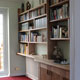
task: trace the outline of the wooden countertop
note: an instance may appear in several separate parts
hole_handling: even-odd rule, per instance
[[[45,59],[41,58],[38,56],[34,58],[34,61],[48,65],[52,66],[66,70],[70,70],[70,65],[66,65],[54,63],[54,61],[52,60]]]
[[[68,65],[66,65],[54,63],[54,61],[52,60],[46,59],[48,58],[43,58],[43,56],[39,55],[27,55],[19,53],[16,54],[20,55],[25,56],[25,57],[30,58],[37,62],[41,63],[52,66],[63,69],[68,70],[70,70],[70,66]]]

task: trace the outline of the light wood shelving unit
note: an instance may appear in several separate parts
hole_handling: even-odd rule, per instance
[[[57,12],[60,12],[60,10],[59,9],[63,10],[62,9],[64,9],[64,5],[68,4],[67,9],[68,9],[68,11],[69,11],[69,0],[63,0],[63,1],[57,2],[55,3],[53,2],[53,3],[50,3],[50,1],[52,1],[52,0],[47,0],[47,15],[48,15],[48,20],[47,23],[48,23],[48,57],[49,57],[49,59],[52,59],[53,54],[52,54],[55,46],[58,46],[59,43],[61,43],[61,42],[65,42],[64,46],[66,44],[70,42],[70,24],[69,24],[70,17],[69,17],[69,12],[65,14],[68,15],[67,17],[63,17],[64,15],[62,15],[62,12],[61,15],[60,15],[60,13]],[[61,38],[61,37],[55,37],[54,36],[52,37],[52,27],[54,27],[53,29],[55,28],[55,24],[57,26],[57,25],[61,25],[62,24],[63,26],[64,22],[67,24],[67,28],[68,28],[68,37],[63,37]],[[59,16],[62,16],[60,19]],[[54,17],[54,18],[52,19],[52,17]],[[63,8],[61,9],[61,8]],[[54,12],[56,12],[54,13]],[[53,16],[51,17],[51,16]],[[54,16],[56,16],[54,17]],[[56,17],[56,19],[55,18]],[[60,28],[60,26],[59,27]],[[54,0],[53,0],[54,1]],[[56,1],[57,1],[57,0]],[[63,43],[62,44],[63,44]]]
[[[19,45],[19,53],[16,53],[21,56],[26,56],[27,57],[35,58],[33,56],[36,55],[36,52],[35,52],[35,45],[37,45],[37,44],[46,45],[47,46],[47,40],[46,41],[31,41],[31,34],[32,32],[41,32],[41,31],[47,31],[47,20],[46,20],[46,25],[40,27],[37,27],[37,25],[36,25],[36,20],[38,20],[38,19],[43,19],[43,18],[46,18],[47,19],[47,13],[46,13],[46,3],[44,3],[40,5],[35,8],[32,8],[32,9],[25,11],[19,14],[18,12],[18,25],[19,25],[19,44],[26,45],[28,46],[28,50],[29,52],[25,54],[25,53],[22,53],[20,49],[20,45]],[[32,26],[33,27],[32,29],[31,28],[30,29],[25,29],[25,30],[23,30],[21,28],[23,24],[28,23],[28,24],[32,22],[33,23],[33,26]],[[40,10],[37,9],[42,9],[43,8],[44,9],[42,14],[38,14],[37,16],[30,17],[30,15],[34,15],[34,14],[37,14],[37,13],[34,13],[35,11],[37,11],[37,10],[40,11]],[[21,36],[22,34],[24,35],[24,34],[27,34],[28,33],[28,40],[26,41],[26,40],[21,40],[20,38],[22,38],[22,36]],[[23,19],[21,20],[21,17],[26,15],[26,14],[29,14],[27,16],[29,16],[29,18],[28,19],[25,19],[23,20]],[[38,13],[40,13],[39,11]],[[31,14],[31,13],[33,13]],[[29,25],[28,26],[29,27]],[[43,21],[44,22],[44,21]]]
[[[69,16],[63,18],[57,19],[50,19],[50,9],[55,9],[60,7],[66,4],[69,4],[69,0],[64,0],[60,2],[53,4],[50,5],[50,1],[48,0],[47,1],[47,3],[44,3],[39,6],[35,8],[33,8],[29,10],[23,12],[17,15],[19,16],[19,17],[24,15],[28,13],[29,14],[31,13],[29,12],[34,12],[36,10],[41,8],[45,6],[48,8],[45,9],[45,13],[41,15],[36,16],[31,18],[29,18],[26,20],[19,21],[21,20],[18,21],[19,26],[20,29],[20,24],[21,26],[22,24],[32,22],[38,20],[36,19],[40,19],[46,17],[47,17],[47,27],[31,28],[33,29],[21,30],[20,30],[19,28],[19,33],[23,33],[21,34],[25,33],[29,33],[29,41],[24,42],[26,41],[19,41],[19,43],[26,44],[30,45],[29,46],[29,50],[31,48],[32,50],[31,52],[30,50],[30,55],[31,53],[32,52],[35,50],[30,47],[32,46],[31,45],[35,47],[35,44],[43,44],[44,45],[45,44],[46,45],[48,49],[47,48],[48,52],[48,58],[51,59],[52,57],[51,58],[52,55],[54,46],[58,44],[57,43],[60,41],[61,43],[61,41],[65,41],[69,42],[70,40],[70,36],[69,35],[70,31],[70,27],[68,22],[68,37],[66,38],[62,37],[64,38],[55,38],[51,37],[51,28],[53,27],[50,27],[56,23],[57,24],[63,22],[67,22],[71,19],[70,18]],[[47,31],[47,41],[41,42],[34,42],[36,41],[32,42],[31,39],[31,32],[37,32],[42,31],[43,30]]]

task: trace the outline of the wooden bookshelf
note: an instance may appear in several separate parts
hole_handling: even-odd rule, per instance
[[[41,40],[42,36],[42,33],[43,35],[46,30],[47,32],[47,15],[46,11],[47,11],[46,7],[46,3],[44,3],[36,7],[29,10],[23,12],[19,14],[18,15],[18,27],[19,25],[18,29],[19,27],[18,33],[19,31],[19,47],[20,53],[19,51],[18,55],[29,57],[33,57],[34,56],[30,54],[36,54],[36,52],[35,48],[37,44],[44,45],[48,46],[47,45],[47,42],[40,42],[43,40],[44,39]],[[29,54],[30,55],[26,55],[22,54],[25,53],[26,47],[27,47]],[[36,32],[36,37],[37,35],[36,40],[37,40],[38,37],[38,40],[40,39],[41,41],[36,41],[36,43],[34,40],[35,34]],[[33,37],[33,41],[31,40]],[[38,23],[37,23],[37,19],[38,21]],[[41,22],[42,20],[43,22],[44,23]],[[38,24],[39,24],[40,25],[36,25]],[[38,14],[37,13],[38,10]],[[37,15],[35,15],[36,13]],[[45,21],[46,19],[46,23]],[[44,38],[46,39],[48,38]],[[46,41],[48,40],[44,40]],[[22,51],[23,49],[23,53]],[[34,35],[31,35],[32,34]]]
[[[47,0],[47,14],[48,18],[47,22],[48,26],[48,58],[51,59],[52,59],[54,48],[56,45],[58,47],[59,46],[59,48],[63,49],[63,47],[64,46],[66,46],[68,49],[67,45],[71,44],[70,43],[70,35],[69,37],[70,33],[70,27],[69,18],[70,20],[69,13],[69,0],[65,0],[58,2],[53,3],[55,4],[51,3],[51,1],[55,1],[53,0]],[[68,32],[66,32],[63,34],[63,33],[64,28],[66,31]],[[65,36],[64,37],[62,36],[64,35],[66,34],[67,33],[67,35],[66,39]],[[66,25],[64,26],[62,28],[62,25]],[[68,53],[64,52],[65,54],[64,55]],[[61,44],[60,46],[61,42],[63,45],[63,46]],[[66,13],[66,14],[63,13],[67,12]],[[64,12],[59,12],[62,11]],[[66,50],[64,47],[65,50],[66,52]],[[65,44],[63,44],[64,42]],[[68,52],[70,52],[69,50]],[[58,0],[55,0],[56,1]],[[56,38],[57,37],[59,38]]]
[[[69,3],[69,0],[65,0],[60,2],[59,2],[50,6],[50,8],[51,8],[63,5],[64,4]]]

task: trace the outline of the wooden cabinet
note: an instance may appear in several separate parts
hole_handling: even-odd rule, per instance
[[[40,64],[40,80],[69,80],[69,70],[67,70],[59,68],[56,67],[43,64]]]
[[[52,73],[49,69],[51,68],[48,69],[47,65],[41,64],[40,67],[40,80],[53,80],[51,79]]]

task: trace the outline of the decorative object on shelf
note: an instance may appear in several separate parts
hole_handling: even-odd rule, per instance
[[[62,31],[62,37],[64,38],[68,38],[68,29],[67,28],[63,28]]]
[[[44,3],[44,0],[42,0],[42,3]]]
[[[26,6],[26,10],[29,10],[31,7],[31,3],[30,5],[29,1],[27,1]]]
[[[54,47],[53,56],[54,62],[58,63],[62,63],[60,62],[64,60],[64,57],[61,49],[56,46]]]
[[[21,12],[24,12],[24,3],[22,3],[21,8]]]

